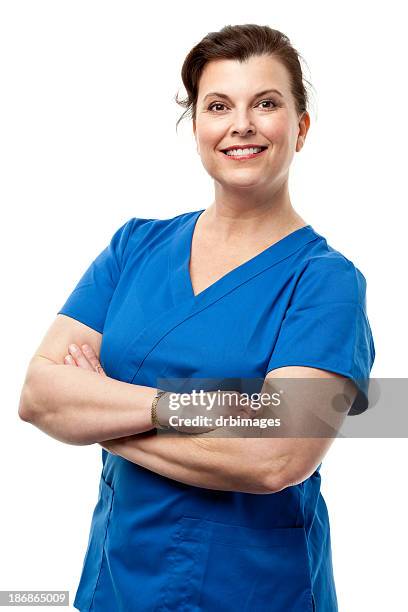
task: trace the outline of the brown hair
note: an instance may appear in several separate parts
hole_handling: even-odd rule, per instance
[[[244,61],[252,56],[267,54],[276,56],[286,68],[289,74],[291,91],[294,98],[296,111],[299,116],[308,108],[309,98],[305,83],[311,84],[303,76],[300,60],[304,62],[303,58],[292,45],[288,37],[278,30],[255,24],[243,24],[245,25],[224,26],[220,31],[210,32],[197,44],[190,51],[184,61],[181,72],[182,81],[187,92],[187,98],[180,100],[177,93],[174,100],[181,106],[186,109],[176,124],[176,131],[180,121],[189,114],[191,118],[196,119],[196,107],[198,95],[198,86],[201,75],[207,62],[218,59],[233,59]]]

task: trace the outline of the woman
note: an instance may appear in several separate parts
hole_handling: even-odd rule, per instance
[[[215,198],[208,208],[163,219],[131,218],[115,232],[109,245],[94,260],[65,303],[32,360],[22,394],[19,415],[60,440],[75,444],[101,443],[103,467],[83,569],[74,604],[78,610],[123,611],[237,610],[282,612],[337,611],[327,508],[320,492],[320,465],[330,442],[325,438],[303,439],[216,438],[214,427],[184,430],[184,435],[154,435],[170,422],[162,381],[216,381],[228,379],[323,378],[364,387],[376,355],[365,307],[365,278],[353,263],[332,247],[292,207],[288,191],[288,172],[295,152],[302,150],[310,123],[299,57],[286,36],[266,26],[241,25],[210,33],[189,52],[181,71],[188,98],[180,103],[192,111],[194,137],[203,165],[214,181]]]

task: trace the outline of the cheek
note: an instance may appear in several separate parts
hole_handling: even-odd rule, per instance
[[[273,144],[275,143],[278,144],[283,142],[288,139],[289,130],[289,126],[287,122],[284,118],[272,117],[261,120],[257,123],[258,133],[262,134],[263,136]]]
[[[198,127],[197,125],[196,136],[200,146],[204,153],[204,149],[213,149],[217,147],[224,137],[225,133],[225,126],[220,122],[215,121],[207,122],[202,121]]]

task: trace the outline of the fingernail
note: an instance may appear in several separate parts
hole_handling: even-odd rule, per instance
[[[70,343],[69,348],[72,352],[76,352],[74,351],[78,350],[76,345],[75,344],[71,344]]]

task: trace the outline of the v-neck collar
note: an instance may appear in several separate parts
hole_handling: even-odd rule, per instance
[[[188,299],[195,303],[200,303],[210,297],[214,297],[219,292],[220,296],[288,256],[307,243],[322,237],[316,232],[310,224],[293,231],[250,259],[231,270],[199,293],[194,295],[189,268],[193,235],[199,217],[207,209],[201,209],[184,215],[181,226],[174,235],[171,246],[170,261],[170,278],[173,293],[176,303]]]
[[[325,239],[315,232],[311,225],[300,228],[275,243],[257,255],[227,273],[198,294],[194,296],[189,271],[189,264],[191,252],[191,246],[195,225],[200,215],[205,209],[183,214],[174,220],[173,233],[170,239],[168,263],[168,278],[164,282],[170,281],[170,293],[171,299],[159,315],[151,317],[137,335],[131,337],[129,344],[115,366],[116,372],[121,373],[121,379],[132,383],[136,380],[150,354],[161,340],[179,325],[188,319],[197,315],[239,288],[257,275],[262,273],[289,256],[308,243]],[[166,271],[163,267],[164,277]]]

